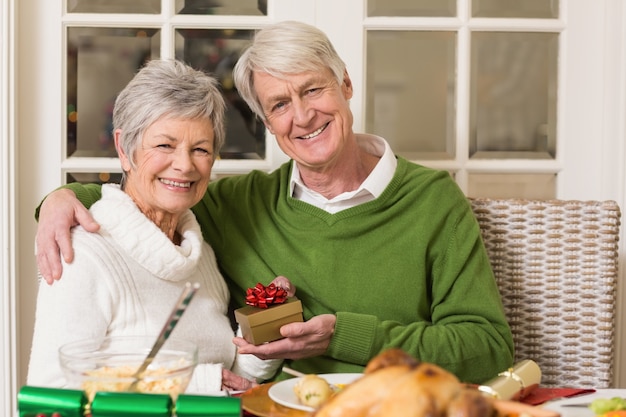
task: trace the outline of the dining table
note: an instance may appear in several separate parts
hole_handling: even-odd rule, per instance
[[[241,394],[243,413],[243,417],[313,417],[314,413],[291,408],[284,406],[273,401],[268,395],[268,391],[273,384],[263,384]],[[557,413],[562,417],[595,417],[595,415],[589,407],[589,405],[594,399],[619,397],[626,398],[626,389],[615,389],[591,389],[586,393],[568,398],[560,398],[551,400],[535,406],[541,409],[553,411]]]
[[[268,393],[269,389],[276,383],[266,383],[255,387],[247,391],[238,393],[232,396],[240,398],[241,412],[241,417],[314,417],[314,413],[285,406],[275,402],[271,399]],[[546,411],[551,411],[563,417],[596,417],[589,406],[594,399],[610,399],[615,397],[626,398],[626,388],[610,388],[608,389],[588,389],[582,394],[578,394],[572,397],[564,398],[555,398],[546,402],[534,406],[539,410]],[[22,415],[17,409],[14,417]],[[545,415],[545,413],[541,413],[536,416]]]

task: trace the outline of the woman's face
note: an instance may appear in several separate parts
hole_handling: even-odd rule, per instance
[[[135,159],[135,168],[131,167],[128,156],[124,155],[118,143],[120,131],[115,132],[116,145],[123,169],[127,172],[125,190],[133,199],[143,213],[153,220],[168,214],[175,215],[183,212],[199,202],[207,189],[215,156],[213,152],[214,133],[211,121],[204,119],[188,119],[166,118],[153,123],[145,132],[136,150]]]

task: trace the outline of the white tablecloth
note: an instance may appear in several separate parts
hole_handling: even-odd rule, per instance
[[[541,407],[559,412],[562,417],[594,417],[594,413],[587,407],[566,407],[565,404],[589,404],[593,399],[600,398],[604,398],[621,397],[626,398],[626,389],[600,389],[593,393],[578,396],[571,398],[553,401],[543,404]]]

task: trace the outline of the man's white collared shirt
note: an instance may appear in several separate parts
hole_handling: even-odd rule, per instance
[[[330,213],[335,213],[371,201],[380,196],[393,177],[397,165],[397,161],[388,143],[381,137],[369,134],[357,134],[357,141],[360,147],[370,154],[381,157],[376,166],[365,180],[356,190],[342,193],[329,200],[319,193],[310,189],[302,182],[297,164],[293,162],[290,185],[290,189],[292,197],[313,205]]]

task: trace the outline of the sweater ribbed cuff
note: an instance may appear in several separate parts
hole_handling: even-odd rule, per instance
[[[327,350],[327,355],[339,360],[360,365],[366,365],[371,357],[377,321],[376,316],[344,312],[338,312],[336,315],[335,333]]]
[[[188,387],[187,388],[186,393],[191,394],[201,394],[205,395],[209,394],[216,395],[221,391],[222,381],[222,364],[198,364],[195,369]]]

